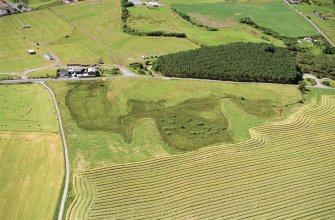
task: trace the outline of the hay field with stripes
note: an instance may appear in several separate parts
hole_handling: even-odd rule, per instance
[[[283,122],[251,129],[252,139],[236,144],[216,146],[178,155],[129,164],[117,165],[77,172],[73,179],[76,196],[68,210],[66,219],[271,219],[335,219],[335,176],[334,172],[335,164],[335,128],[334,124],[335,110],[335,95],[323,95],[318,104],[312,102],[303,109],[293,115]]]

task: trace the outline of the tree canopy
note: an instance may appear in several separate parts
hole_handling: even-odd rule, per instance
[[[161,72],[164,76],[169,76],[187,78],[197,78],[221,80],[244,81],[283,83],[297,83],[301,80],[302,75],[297,66],[293,57],[287,49],[264,43],[259,44],[253,43],[245,43],[239,42],[225,45],[206,47],[202,47],[198,49],[170,54],[159,57],[154,66],[154,70]]]

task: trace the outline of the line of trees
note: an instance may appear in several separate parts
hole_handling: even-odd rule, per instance
[[[192,24],[198,27],[205,28],[209,31],[218,31],[218,29],[213,27],[210,27],[192,19],[189,15],[183,12],[179,11],[175,8],[172,7],[171,9],[175,12],[182,18]]]
[[[306,37],[304,36],[298,37],[292,38],[294,37],[289,37],[280,35],[279,33],[269,28],[261,26],[256,23],[249,17],[244,17],[239,20],[240,23],[249,25],[255,28],[260,30],[266,35],[271,36],[280,40],[283,41],[287,48],[288,49],[292,51],[300,51],[301,49],[296,41],[300,38]],[[313,38],[317,38],[317,36],[312,36]]]
[[[153,31],[145,32],[137,30],[132,28],[127,25],[127,21],[129,17],[129,10],[126,8],[132,7],[135,5],[131,2],[128,2],[128,0],[121,0],[121,17],[122,23],[121,27],[123,32],[134,35],[145,36],[158,36],[169,37],[186,38],[186,34],[182,32],[173,32],[157,31]]]
[[[264,43],[259,44],[251,43],[244,43],[240,42],[226,45],[207,47],[203,47],[199,49],[175,53],[162,56],[155,62],[153,67],[155,71],[158,71],[167,76],[186,78],[195,78],[223,80],[254,82],[262,82],[283,83],[287,84],[292,83],[297,83],[302,79],[302,75],[291,54],[287,49]]]

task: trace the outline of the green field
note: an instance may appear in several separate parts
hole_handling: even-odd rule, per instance
[[[113,80],[82,82],[48,82],[54,91],[59,101],[65,128],[71,148],[72,162],[78,155],[84,168],[100,167],[107,164],[134,162],[159,156],[191,150],[221,142],[230,143],[250,139],[248,129],[255,126],[283,119],[293,107],[297,107],[301,104],[296,104],[301,98],[298,90],[293,86],[246,84],[232,84],[178,80],[136,79],[113,79]],[[148,141],[144,147],[139,142]],[[241,126],[240,119],[246,120]],[[77,170],[76,165],[72,163],[73,169]],[[147,148],[151,141],[152,148]]]
[[[163,6],[156,9],[149,9],[144,6],[137,6],[130,8],[129,7],[130,17],[127,22],[129,26],[137,30],[146,32],[151,31],[180,32],[186,33],[187,37],[198,44],[211,45],[217,45],[240,41],[253,42],[267,42],[261,37],[266,37],[260,31],[244,25],[237,24],[232,27],[223,27],[218,31],[208,31],[202,28],[197,27],[180,18],[180,17],[167,6]],[[281,41],[267,36],[268,41],[280,46],[283,45]]]
[[[51,98],[47,90],[39,84],[16,84],[14,85],[0,85],[0,131],[30,131],[53,132],[58,132],[58,125],[54,108]]]
[[[64,176],[64,162],[62,144],[58,131],[58,124],[50,94],[44,87],[38,84],[17,84],[9,85],[1,84],[0,89],[0,150],[1,154],[0,165],[0,219],[54,219]]]
[[[192,4],[174,4],[173,6],[178,10],[186,13],[203,23],[211,26],[224,27],[233,27],[238,25],[239,19],[243,17],[249,17],[261,26],[269,28],[284,36],[295,37],[313,35],[317,34],[316,30],[302,17],[289,8],[286,4],[280,1],[267,2],[263,3],[258,1],[250,3],[228,2]]]
[[[83,171],[79,171],[74,177],[74,188],[76,196],[67,213],[67,219],[191,219],[266,219],[270,218],[287,219],[335,219],[334,207],[335,203],[333,178],[334,158],[334,146],[333,141],[335,137],[333,121],[335,114],[335,91],[319,90],[314,90],[308,94],[308,104],[284,121],[269,125],[260,126],[251,130],[252,139],[233,145],[222,144],[189,153],[151,160],[134,164],[116,165]]]
[[[32,72],[27,75],[29,79],[40,78],[54,78],[56,77],[57,69],[55,68],[51,68],[53,69],[46,69]]]
[[[40,219],[40,220],[53,219],[56,214],[56,208],[58,205],[59,197],[64,176],[64,162],[62,148],[62,144],[60,136],[52,133],[30,132],[6,132],[0,131],[0,150],[1,154],[0,169],[0,195],[1,199],[0,204],[0,219],[29,219],[33,220]]]
[[[95,63],[101,58],[108,64],[116,63],[121,64],[125,64],[137,60],[141,60],[141,55],[146,54],[163,54],[183,50],[195,48],[197,46],[186,39],[147,37],[133,36],[123,33],[120,28],[120,2],[117,0],[105,0],[101,1],[91,0],[69,5],[62,5],[54,7],[51,9],[43,9],[30,12],[0,18],[0,32],[3,33],[0,37],[0,72],[17,71],[49,65],[55,61],[48,61],[42,56],[46,53],[51,53],[60,58],[62,66],[68,63]],[[27,49],[36,49],[37,55],[28,55]],[[28,24],[32,27],[28,29],[21,29],[23,24]],[[39,46],[34,45],[35,40],[39,42]]]
[[[302,12],[307,16],[309,16],[314,23],[333,41],[331,42],[335,42],[335,9],[334,4],[331,3],[327,4],[321,4],[320,6],[313,4],[310,5],[306,4],[298,5],[294,5],[298,10]],[[321,13],[327,17],[326,21],[321,19],[317,16],[312,14],[314,10],[320,13]],[[323,2],[328,2],[326,1],[320,1]]]
[[[299,91],[294,86],[255,84],[234,84],[214,82],[181,80],[138,79],[114,79],[110,80],[73,82],[59,81],[49,81],[48,84],[55,92],[60,108],[69,147],[71,170],[72,175],[84,170],[118,164],[144,161],[149,159],[160,158],[201,148],[208,145],[215,145],[219,143],[234,143],[250,139],[249,128],[284,119],[293,111],[301,106],[298,102],[301,98]],[[68,205],[73,201],[76,192],[69,190]]]

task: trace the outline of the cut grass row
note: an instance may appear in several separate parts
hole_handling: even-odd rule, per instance
[[[331,96],[324,97],[320,108],[313,107],[296,115],[297,121],[291,119],[288,123],[281,125],[260,127],[257,131],[263,134],[258,138],[267,139],[266,144],[259,148],[254,148],[251,143],[244,142],[244,146],[221,146],[168,158],[157,159],[146,162],[108,167],[80,172],[79,177],[82,176],[94,185],[95,198],[91,201],[93,205],[90,209],[88,216],[93,219],[114,218],[149,219],[162,218],[169,219],[194,217],[210,219],[215,218],[266,218],[270,216],[287,219],[302,218],[314,216],[333,218],[335,213],[330,209],[334,204],[331,171],[335,164],[332,159],[334,157],[332,140],[334,135],[334,128],[330,119],[334,117],[335,99]],[[78,210],[70,209],[68,213],[69,219]],[[79,200],[86,197],[78,196]]]
[[[2,154],[0,162],[1,168],[0,194],[2,199],[0,205],[0,219],[53,219],[55,214],[64,175],[64,163],[61,145],[61,141],[58,135],[49,133],[27,132],[0,132],[0,150]]]

